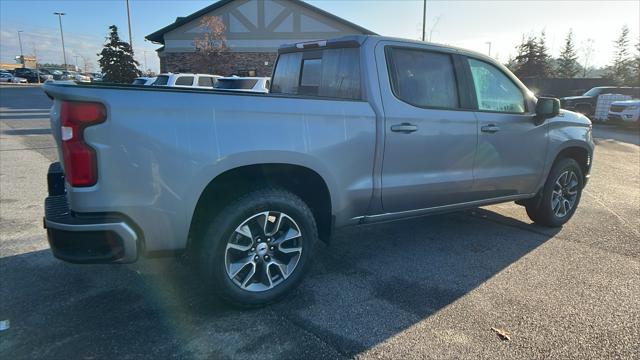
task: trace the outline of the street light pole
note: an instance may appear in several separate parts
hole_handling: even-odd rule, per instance
[[[20,59],[22,66],[22,68],[25,68],[25,61],[23,52],[23,48],[21,38],[21,33],[24,31],[20,30],[19,29],[18,34],[20,50]]]
[[[492,42],[488,41],[484,43],[488,45],[488,56],[491,57],[491,48]]]
[[[423,43],[425,41],[426,25],[426,0],[423,0],[423,10],[422,29],[422,39]]]
[[[54,12],[54,15],[57,15],[59,18],[59,23],[61,36],[62,46],[64,66],[64,70],[67,71],[67,64],[66,53],[65,49],[63,32],[62,25],[61,17],[65,15],[66,15],[66,13],[60,12]]]
[[[126,0],[127,13],[128,21],[128,27],[129,39],[129,43],[131,47],[132,51],[133,51],[132,37],[131,28],[130,11],[129,4],[129,0]]]

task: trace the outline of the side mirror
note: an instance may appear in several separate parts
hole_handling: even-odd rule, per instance
[[[548,118],[554,117],[558,115],[560,111],[560,103],[559,99],[555,98],[547,97],[539,97],[536,106],[536,115],[535,120],[536,124],[540,124]]]

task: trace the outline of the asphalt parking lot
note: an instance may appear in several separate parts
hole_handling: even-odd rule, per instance
[[[341,230],[328,247],[320,246],[314,266],[301,286],[286,300],[260,310],[240,311],[226,306],[208,294],[205,285],[182,263],[173,259],[144,260],[132,265],[72,265],[55,260],[48,249],[42,219],[48,164],[56,158],[47,118],[50,102],[39,88],[17,88],[2,86],[0,90],[0,319],[10,321],[10,328],[0,332],[0,359],[23,359],[236,358],[240,359],[333,358],[471,358],[504,359],[566,358],[579,359],[640,358],[640,132],[595,126],[597,145],[592,175],[575,217],[561,229],[552,230],[532,225],[522,207],[509,203],[458,213]],[[512,340],[501,340],[491,328],[505,329]]]

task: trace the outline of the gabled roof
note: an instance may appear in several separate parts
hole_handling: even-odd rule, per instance
[[[192,21],[206,14],[216,10],[230,3],[235,0],[220,0],[211,5],[204,8],[186,17],[177,17],[175,22],[153,33],[146,36],[145,39],[154,42],[164,44],[164,34]],[[372,35],[377,35],[377,34],[369,30],[330,13],[307,3],[301,0],[287,0],[315,12],[332,19],[349,27],[351,27],[365,34]]]

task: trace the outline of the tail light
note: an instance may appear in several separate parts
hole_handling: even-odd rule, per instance
[[[74,187],[86,187],[96,185],[98,175],[97,166],[97,159],[95,150],[84,141],[84,129],[89,126],[95,125],[104,122],[106,118],[106,109],[103,104],[94,102],[72,102],[64,101],[61,105],[60,115],[61,119],[61,132],[62,148],[64,163],[65,176],[70,185]]]

